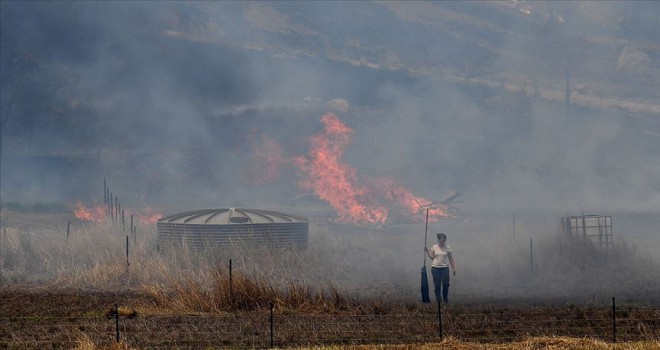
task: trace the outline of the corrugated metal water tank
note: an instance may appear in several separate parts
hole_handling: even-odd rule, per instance
[[[205,209],[185,212],[164,217],[157,221],[158,239],[159,246],[175,244],[185,244],[192,247],[202,247],[225,246],[235,244],[268,244],[272,246],[293,246],[306,248],[308,240],[309,221],[304,217],[267,210],[230,208],[225,209]]]

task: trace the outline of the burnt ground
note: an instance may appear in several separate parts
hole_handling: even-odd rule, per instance
[[[439,320],[435,304],[410,306],[406,308],[386,309],[363,312],[348,309],[320,314],[307,314],[283,307],[272,310],[264,309],[250,311],[202,313],[176,312],[158,306],[163,303],[142,292],[100,292],[48,291],[44,289],[5,288],[0,289],[0,349],[17,348],[23,349],[74,348],[90,343],[99,348],[112,346],[118,337],[129,348],[183,348],[268,347],[272,345],[282,347],[340,344],[414,344],[438,342],[442,336],[471,342],[496,343],[520,341],[528,337],[567,337],[596,339],[606,341],[650,341],[653,346],[660,337],[660,310],[657,305],[623,305],[616,307],[616,330],[613,329],[611,306],[587,304],[581,305],[551,305],[525,306],[473,304],[454,305],[440,309],[441,315]],[[118,304],[118,318],[115,312],[114,304]]]
[[[65,292],[60,291],[18,290],[0,290],[0,314],[4,317],[10,316],[27,317],[75,317],[83,315],[102,315],[112,309],[115,304],[132,309],[153,305],[155,301],[149,296],[135,292],[124,293],[116,292],[77,292],[73,291]]]

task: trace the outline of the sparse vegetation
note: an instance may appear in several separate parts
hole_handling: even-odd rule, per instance
[[[2,280],[0,292],[8,302],[0,308],[2,314],[18,317],[30,315],[75,317],[104,324],[117,313],[112,304],[119,303],[118,314],[122,320],[142,319],[141,324],[158,315],[168,315],[166,320],[193,315],[210,315],[257,319],[257,325],[271,307],[282,319],[277,340],[281,344],[300,344],[296,337],[306,334],[303,326],[313,314],[323,330],[308,340],[312,344],[333,343],[342,337],[343,327],[355,317],[363,317],[360,329],[353,327],[354,332],[366,332],[361,342],[379,342],[379,324],[404,322],[410,328],[400,328],[404,340],[416,339],[419,347],[440,345],[431,341],[436,308],[418,302],[418,243],[404,243],[411,238],[410,234],[368,230],[358,233],[338,232],[344,226],[317,224],[312,226],[310,247],[306,250],[274,249],[258,246],[240,246],[194,250],[184,246],[155,248],[155,227],[141,227],[136,240],[130,239],[128,265],[125,253],[125,235],[111,222],[96,224],[74,222],[67,241],[65,234],[67,218],[14,212],[4,209],[1,246]],[[516,349],[543,344],[560,349],[610,349],[610,343],[561,337],[578,337],[595,331],[593,320],[607,319],[610,296],[618,296],[622,306],[621,317],[632,322],[650,317],[657,322],[657,295],[658,267],[652,259],[636,251],[632,245],[621,243],[607,255],[570,238],[552,234],[536,242],[534,272],[529,267],[527,241],[501,244],[491,237],[451,236],[463,276],[454,279],[451,295],[455,302],[446,318],[450,336],[439,344],[449,349],[488,347],[483,343],[510,341],[506,344],[490,345],[505,349]],[[625,344],[630,349],[657,347],[657,331],[642,321],[635,333],[647,342]],[[107,346],[83,333],[74,336],[78,348],[131,349],[127,342]],[[554,338],[534,337],[522,340],[523,335],[537,336],[554,335],[534,326],[548,321],[549,314],[556,320],[565,320]],[[45,293],[57,299],[38,297],[42,301],[29,308],[24,302]],[[388,273],[378,273],[383,265],[391,261],[412,267],[390,266]],[[382,348],[405,348],[405,345],[389,345]],[[335,316],[331,325],[322,320]],[[230,280],[229,259],[233,262]],[[508,325],[518,325],[513,332]]]
[[[360,229],[355,227],[312,223],[309,249],[276,249],[258,245],[252,246],[212,247],[205,250],[194,250],[185,246],[157,247],[155,226],[140,227],[136,237],[129,237],[129,253],[126,257],[126,233],[111,222],[96,224],[76,221],[65,214],[58,216],[20,213],[4,209],[1,237],[2,285],[9,286],[28,284],[47,285],[51,288],[106,291],[139,290],[162,296],[178,295],[180,307],[196,311],[261,309],[274,299],[280,307],[309,310],[310,305],[336,305],[353,305],[376,297],[380,306],[387,301],[402,303],[416,300],[418,284],[417,270],[423,259],[416,227],[408,227],[409,232],[392,232],[400,229]],[[460,273],[452,285],[453,295],[459,303],[471,299],[550,298],[582,298],[624,296],[639,301],[658,301],[653,292],[659,290],[660,272],[657,261],[630,243],[619,239],[613,250],[605,252],[577,239],[557,233],[535,234],[532,248],[531,238],[511,239],[504,233],[493,232],[489,235],[462,232],[450,236],[450,244],[456,247],[460,265]],[[229,260],[233,262],[231,291],[229,280]],[[67,221],[72,223],[67,237]],[[380,269],[388,265],[386,273]]]
[[[559,216],[544,211],[620,210],[658,217],[660,130],[660,40],[659,1],[572,2],[562,1],[195,2],[44,2],[2,0],[1,6],[0,169],[0,348],[65,348],[90,349],[268,347],[484,349],[660,349],[660,261],[659,218],[640,225],[647,240],[637,247],[621,235],[607,252],[536,222],[517,232],[514,214],[513,233],[484,218],[542,210],[552,224]],[[310,245],[305,249],[272,248],[258,244],[215,247],[158,246],[155,225],[139,225],[133,233],[134,206],[155,220],[163,209],[243,205],[301,209],[310,220]],[[434,224],[449,235],[459,270],[451,280],[450,307],[419,302],[423,228],[413,216],[418,209],[446,203],[449,214],[471,211],[474,215]],[[129,231],[106,217],[101,205],[88,223],[73,218],[70,201],[79,209],[98,197],[102,177],[106,206],[122,217],[131,208]],[[324,192],[337,194],[330,203],[339,215],[352,199],[358,212],[368,203],[369,227],[337,224],[327,217]],[[313,142],[330,111],[345,133],[319,157]],[[333,185],[309,179],[317,175],[346,180]],[[376,194],[364,192],[373,187],[393,190]]]
[[[63,213],[67,212],[68,208],[63,203],[55,202],[38,202],[29,204],[25,204],[17,202],[10,202],[8,203],[3,203],[0,207],[3,210],[13,211],[23,213]]]

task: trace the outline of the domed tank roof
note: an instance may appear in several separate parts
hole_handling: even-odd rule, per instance
[[[282,213],[274,211],[255,209],[229,208],[221,209],[205,209],[185,212],[164,217],[157,221],[160,223],[185,224],[210,225],[225,225],[248,224],[306,223],[309,221],[305,218],[300,216]]]

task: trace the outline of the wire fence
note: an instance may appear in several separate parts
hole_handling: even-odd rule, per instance
[[[121,315],[117,312],[101,316],[86,316],[48,317],[32,316],[10,317],[0,316],[0,349],[73,349],[83,343],[91,343],[101,346],[120,341],[131,347],[143,349],[199,348],[244,348],[289,347],[354,344],[402,344],[436,342],[448,337],[475,342],[510,342],[533,336],[559,336],[600,339],[608,342],[655,341],[660,340],[660,308],[631,306],[621,308],[598,306],[566,306],[552,308],[552,312],[537,310],[488,310],[473,312],[438,308],[438,313],[378,314],[306,315],[294,313],[278,313],[273,310],[220,315]]]

